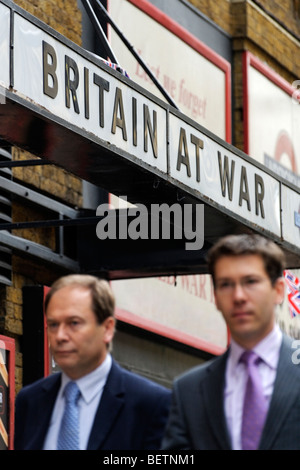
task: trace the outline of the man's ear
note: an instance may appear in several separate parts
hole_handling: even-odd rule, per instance
[[[275,299],[275,303],[278,305],[282,304],[282,303],[284,300],[286,285],[285,281],[283,277],[280,277],[275,281],[274,288],[276,292]]]
[[[104,336],[104,340],[108,345],[112,340],[114,336],[116,322],[114,317],[110,316],[106,318],[102,324],[103,325],[105,329]]]

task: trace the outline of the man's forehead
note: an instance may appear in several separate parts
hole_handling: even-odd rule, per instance
[[[72,284],[70,285],[62,286],[53,293],[52,298],[55,296],[69,296],[67,297],[78,296],[87,297],[91,296],[91,293],[89,288],[84,286],[81,286],[77,284]]]
[[[80,306],[81,303],[87,304],[91,307],[91,301],[92,299],[90,290],[88,288],[76,285],[67,285],[69,286],[64,286],[55,291],[52,295],[48,303],[47,307],[47,311],[53,307],[57,307],[65,308],[75,306]]]
[[[240,255],[223,255],[216,261],[215,266],[215,274],[218,274],[218,272],[222,272],[222,274],[230,274],[235,273],[237,268],[246,275],[256,271],[263,271],[265,274],[266,272],[263,258],[259,255],[253,254],[244,254]]]

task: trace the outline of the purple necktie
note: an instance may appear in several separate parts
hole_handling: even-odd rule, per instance
[[[241,362],[245,363],[248,375],[245,392],[243,412],[242,423],[242,431],[241,435],[242,441],[242,450],[256,450],[258,447],[266,416],[267,410],[267,402],[264,396],[261,380],[258,368],[258,363],[262,360],[252,351],[245,351],[242,355],[240,359]]]

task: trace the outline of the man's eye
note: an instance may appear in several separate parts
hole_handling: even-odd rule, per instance
[[[221,289],[223,289],[230,288],[232,285],[233,284],[227,281],[223,281],[225,282],[219,283],[218,287]]]
[[[245,283],[247,285],[253,285],[258,283],[259,281],[258,279],[254,278],[250,278],[246,280]]]

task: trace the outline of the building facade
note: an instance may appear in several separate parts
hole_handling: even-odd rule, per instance
[[[184,114],[252,158],[269,171],[290,182],[295,191],[295,204],[300,207],[299,191],[300,153],[297,136],[300,112],[300,101],[297,91],[300,86],[300,0],[285,0],[281,2],[248,0],[178,0],[171,2],[160,0],[111,0],[104,3],[111,17],[134,44],[152,72]],[[79,177],[71,168],[61,167],[39,159],[39,128],[32,129],[36,155],[2,138],[1,145],[1,220],[0,249],[2,256],[0,263],[0,334],[4,345],[9,355],[14,356],[15,376],[10,378],[10,387],[15,394],[27,383],[56,369],[46,352],[42,304],[44,291],[59,275],[80,270],[96,271],[84,262],[89,238],[73,221],[79,216],[94,215],[98,205],[102,203],[121,204],[111,188],[111,192]],[[170,387],[175,375],[223,351],[228,343],[226,327],[215,308],[211,283],[206,271],[177,274],[167,268],[164,273],[130,279],[130,273],[110,279],[117,298],[118,325],[112,354],[123,366]],[[78,46],[105,57],[96,31],[81,0],[15,0],[15,4]],[[136,61],[132,62],[113,29],[103,21],[112,49],[132,80],[160,99],[164,99]],[[290,306],[287,302],[278,314],[278,320],[282,328],[296,338],[300,337],[300,325],[297,317],[289,316]],[[298,276],[298,263],[290,268]],[[6,435],[3,445],[10,445]],[[122,8],[126,15],[119,14]]]

